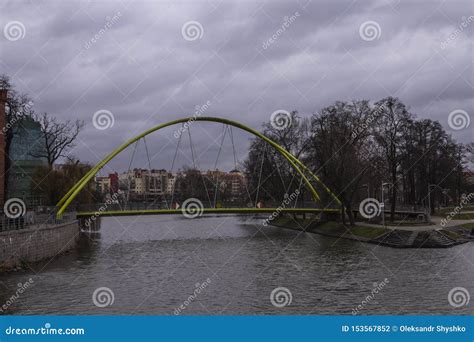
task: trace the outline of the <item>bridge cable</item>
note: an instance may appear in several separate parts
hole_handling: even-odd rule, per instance
[[[217,156],[214,166],[215,172],[216,172],[215,183],[214,203],[214,208],[216,207],[217,197],[217,192],[221,189],[218,189],[219,185],[217,169],[217,166],[218,162],[222,149],[226,134],[227,130],[227,125],[223,124],[223,132],[222,137]]]
[[[153,186],[156,191],[156,180],[155,178],[151,176],[152,172],[152,166],[150,157],[149,152],[148,146],[147,145],[146,138],[144,135],[143,139],[147,156],[149,169],[150,169],[150,176],[153,181]],[[164,196],[164,191],[162,191],[162,197],[164,200],[167,208],[169,208],[168,202],[167,202],[165,194]],[[163,187],[162,176],[159,177],[161,177],[160,182],[162,189]],[[155,197],[152,204],[153,205],[155,204],[157,199]],[[161,207],[161,202],[160,204],[160,209]]]
[[[227,125],[229,129],[229,134],[232,146],[233,153],[234,165],[234,169],[238,170],[237,169],[237,162],[235,146],[233,137],[233,133],[232,126]]]
[[[300,184],[298,189],[298,193],[295,200],[294,207],[295,209],[298,201],[299,195],[301,191],[302,183],[303,185],[303,178],[300,179]],[[303,206],[304,204],[304,197],[303,199]]]
[[[177,156],[177,155],[181,141],[184,124],[185,123],[182,123],[181,127],[182,129],[178,132],[180,132],[177,145],[176,144],[176,148],[172,163],[170,172],[172,176],[173,174],[173,170]],[[177,178],[177,174],[173,184],[173,189],[172,193],[171,200],[170,204],[173,205],[174,196],[175,192]]]
[[[208,190],[205,179],[198,167],[197,163],[195,161],[193,145],[190,129],[191,128],[188,128],[188,132],[190,144],[191,151],[192,155],[193,165],[194,169],[198,171],[201,176],[207,197],[208,197],[209,205],[211,208],[212,206],[212,205]]]
[[[263,165],[265,160],[265,155],[267,147],[266,143],[265,145],[264,143],[264,149],[262,155],[262,162],[260,168],[259,177],[257,187],[256,198],[255,202],[257,206],[258,204],[258,198],[260,187],[261,178],[263,169]]]
[[[272,159],[274,160],[275,166],[283,187],[283,189],[286,189],[285,193],[289,193],[288,192],[291,187],[293,180],[295,176],[293,174],[293,177],[291,181],[290,182],[289,186],[287,187],[284,181],[282,174],[281,169],[278,164],[278,159],[276,155],[274,155]]]
[[[128,186],[127,197],[126,195],[125,211],[126,209],[129,201],[131,184],[130,171],[134,158],[139,141],[138,139],[134,146],[134,150],[133,150],[127,173]]]
[[[232,147],[233,149],[234,167],[235,170],[238,170],[238,161],[236,155],[236,151],[234,142],[232,126],[229,126],[230,130],[229,129],[229,133],[231,140]],[[247,181],[244,180],[243,182],[248,196],[252,207],[253,207],[253,203],[252,200],[248,186]]]

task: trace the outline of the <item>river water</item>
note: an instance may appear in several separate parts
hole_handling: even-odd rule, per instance
[[[357,313],[362,315],[383,314],[442,314],[465,315],[474,313],[474,298],[465,306],[453,307],[448,300],[448,292],[455,287],[462,287],[474,296],[474,243],[470,243],[446,249],[397,249],[273,227],[263,227],[260,220],[229,215],[189,219],[179,216],[144,216],[103,219],[100,237],[83,236],[78,249],[51,261],[35,265],[29,270],[0,275],[0,304],[5,303],[2,314],[98,314],[113,315],[264,314],[353,314],[355,308],[359,306]],[[93,301],[93,292],[105,286],[108,295]],[[31,279],[31,284],[18,297],[18,287]],[[275,298],[272,304],[271,294],[273,290],[286,294]]]

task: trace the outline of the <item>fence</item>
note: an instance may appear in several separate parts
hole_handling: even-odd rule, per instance
[[[32,210],[28,211],[23,215],[17,218],[11,218],[5,215],[3,211],[0,211],[0,231],[6,231],[23,229],[35,227],[39,227],[57,225],[67,223],[76,220],[76,212],[70,212],[63,214],[61,219],[56,219],[56,208],[42,207],[40,209]]]
[[[115,211],[123,211],[163,209],[177,208],[175,206],[177,203],[181,209],[184,201],[176,201],[172,204],[168,202],[144,202],[129,202],[125,204],[114,203],[110,203],[78,205],[75,208],[77,212]],[[224,201],[216,203],[216,207],[227,208],[239,208],[256,207],[255,203],[232,201]],[[295,204],[297,208],[322,208],[318,203],[307,201],[299,201]],[[262,201],[261,206],[268,208],[277,208],[283,205],[281,201]],[[209,203],[209,200],[200,200],[203,208],[213,208],[213,202]],[[284,205],[286,208],[291,208],[295,206],[294,201]]]

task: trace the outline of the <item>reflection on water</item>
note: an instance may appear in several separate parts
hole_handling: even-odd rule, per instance
[[[278,228],[260,226],[260,220],[231,216],[205,217],[191,220],[176,216],[108,218],[103,220],[101,234],[95,237],[83,237],[77,250],[47,263],[36,265],[32,271],[19,272],[1,276],[0,303],[9,303],[3,313],[14,314],[149,314],[157,315],[190,314],[350,314],[358,305],[363,305],[358,314],[474,314],[473,303],[456,309],[448,303],[448,291],[454,287],[464,287],[474,295],[474,245],[470,243],[447,249],[396,249]],[[92,294],[99,287],[109,287],[114,293],[113,304],[104,308],[93,305]],[[284,307],[273,306],[269,295],[276,287],[286,287],[291,293],[291,303]],[[27,282],[30,277],[34,283],[16,298],[18,284]],[[377,293],[373,294],[372,289],[386,278],[388,283]],[[361,304],[370,295],[369,303]]]

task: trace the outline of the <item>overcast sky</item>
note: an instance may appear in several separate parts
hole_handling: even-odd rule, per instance
[[[86,1],[32,0],[28,1],[1,1],[0,16],[3,33],[0,42],[0,72],[9,75],[16,88],[32,96],[36,112],[48,112],[62,119],[83,119],[86,125],[72,154],[84,161],[95,163],[127,139],[155,125],[194,114],[197,107],[209,103],[203,115],[231,118],[258,129],[276,109],[297,110],[303,118],[338,100],[364,99],[377,100],[386,96],[397,96],[419,117],[439,120],[457,141],[473,142],[474,104],[472,37],[474,29],[474,2],[469,0],[429,1],[281,1]],[[214,167],[222,127],[212,123],[192,123],[191,132],[201,168]],[[176,146],[176,125],[147,139],[153,167],[170,169]],[[455,110],[467,112],[470,126],[455,130],[448,125],[449,114]],[[114,125],[106,129],[97,129],[93,123],[94,112],[106,110],[113,114]],[[128,169],[132,150],[126,150],[105,171]],[[222,169],[231,168],[233,163],[230,141],[226,140],[218,166]],[[239,160],[244,158],[250,136],[234,131]],[[183,135],[183,154],[178,158],[177,165],[192,164],[187,135]],[[142,144],[137,150],[134,166],[146,166],[144,148]]]

